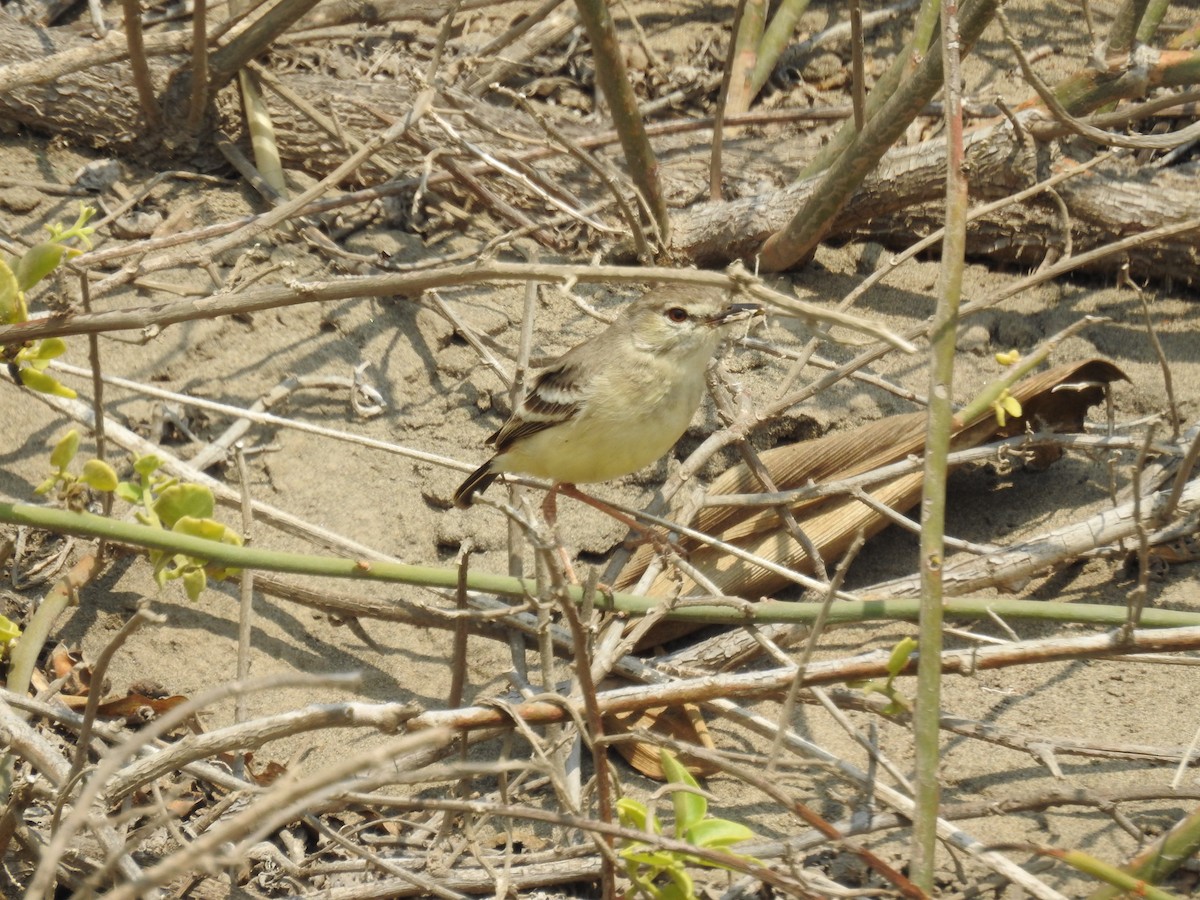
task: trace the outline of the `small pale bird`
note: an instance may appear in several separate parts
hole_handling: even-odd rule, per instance
[[[725,291],[703,287],[673,285],[656,288],[627,306],[609,328],[564,353],[537,374],[527,395],[503,426],[486,441],[497,452],[461,484],[454,496],[455,505],[466,507],[502,473],[521,473],[551,479],[556,485],[607,481],[636,471],[662,457],[686,430],[701,400],[706,366],[722,339],[724,326],[762,313],[758,305],[729,303]]]

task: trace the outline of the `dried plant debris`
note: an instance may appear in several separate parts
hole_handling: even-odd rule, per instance
[[[779,491],[834,484],[923,454],[926,414],[918,412],[885,418],[816,439],[772,448],[759,455]],[[990,408],[970,422],[958,424],[952,440],[952,452],[1024,434],[1080,432],[1087,409],[1103,401],[1107,383],[1126,377],[1110,362],[1097,359],[1055,367],[1021,381],[1009,391],[1023,411],[1001,423]],[[812,572],[812,560],[768,502],[758,506],[706,506],[690,524],[698,530],[784,567]],[[870,537],[890,525],[890,517],[843,490],[830,495],[814,489],[819,496],[785,503],[826,564],[834,564],[860,533]],[[688,562],[728,596],[765,596],[793,583],[777,574],[686,537],[679,544]],[[918,465],[909,473],[873,482],[867,488],[875,502],[903,515],[919,501],[923,473]],[[761,482],[744,464],[736,465],[715,480],[707,495],[763,493]],[[658,577],[647,591],[654,596],[687,596],[693,583],[686,574],[668,571]],[[654,547],[641,548],[619,578],[618,588],[635,583],[654,555]],[[1029,462],[1035,468],[1045,468],[1059,452],[1053,445],[1031,440]]]

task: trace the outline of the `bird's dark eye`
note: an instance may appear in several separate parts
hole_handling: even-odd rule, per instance
[[[675,323],[681,323],[685,321],[689,318],[688,312],[684,309],[680,307],[673,307],[667,310],[666,315],[669,320]]]

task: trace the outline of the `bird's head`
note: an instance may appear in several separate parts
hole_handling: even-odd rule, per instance
[[[636,344],[642,350],[687,355],[695,353],[713,353],[722,336],[721,326],[749,319],[764,312],[757,304],[731,304],[725,291],[704,287],[672,285],[652,290],[631,304],[624,313]]]

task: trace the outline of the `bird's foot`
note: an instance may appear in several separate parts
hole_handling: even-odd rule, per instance
[[[658,554],[682,552],[676,541],[672,540],[670,536],[657,529],[635,524],[631,529],[632,533],[622,542],[622,548],[628,551],[633,551],[647,544],[651,545]]]
[[[671,551],[678,552],[679,548],[660,530],[637,521],[629,515],[600,499],[582,492],[574,484],[563,483],[555,485],[543,506],[544,513],[547,502],[552,504],[551,497],[556,491],[577,500],[602,512],[626,526],[632,534],[623,543],[623,547],[628,550],[633,550],[644,544],[651,544],[657,552],[663,553]]]
[[[542,503],[542,514],[559,558],[562,568],[563,575],[569,584],[576,585],[581,584],[575,571],[568,551],[559,534],[557,526],[557,495],[563,486],[556,483],[551,488]],[[573,491],[575,486],[568,485]]]

